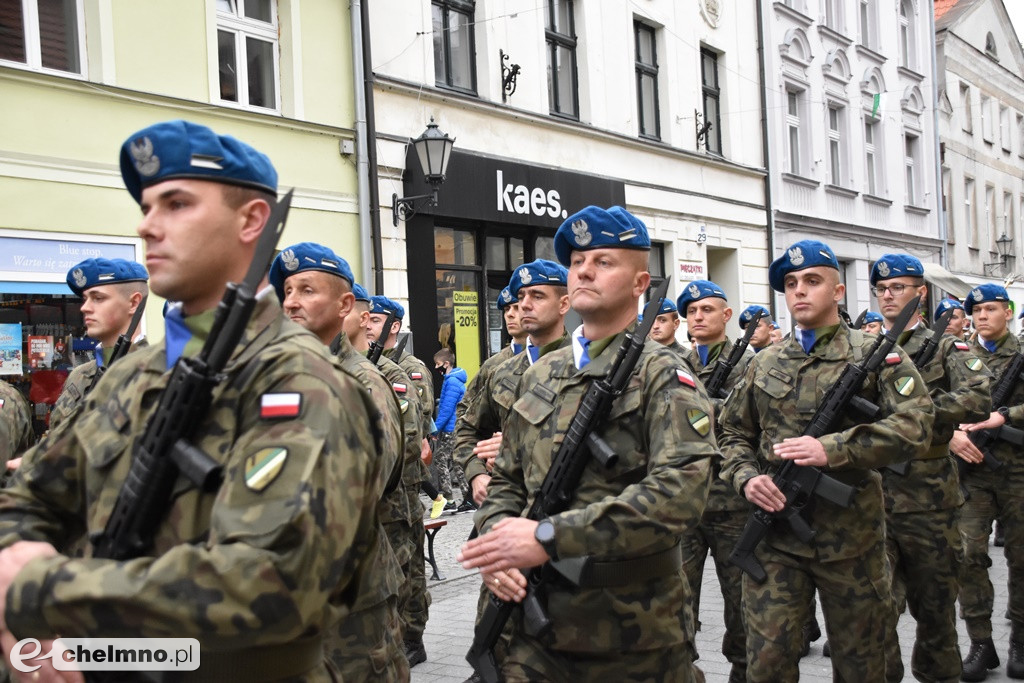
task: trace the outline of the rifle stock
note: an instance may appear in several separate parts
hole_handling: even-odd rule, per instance
[[[747,324],[745,333],[741,339],[737,341],[726,360],[719,358],[716,362],[715,367],[708,381],[705,385],[709,397],[716,399],[722,399],[726,398],[725,386],[731,373],[742,358],[759,323],[760,319],[764,315],[763,311],[757,311]]]
[[[389,313],[385,321],[380,334],[376,340],[371,343],[367,356],[370,361],[375,365],[377,365],[385,347],[386,342],[390,335],[390,331],[396,318],[395,311],[389,310]]]

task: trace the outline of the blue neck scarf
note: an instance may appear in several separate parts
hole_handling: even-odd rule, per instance
[[[169,371],[184,351],[186,345],[192,337],[192,332],[185,323],[182,313],[182,307],[169,307],[165,315],[165,336],[166,358],[166,366]]]

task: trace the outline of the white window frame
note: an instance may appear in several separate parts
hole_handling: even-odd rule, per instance
[[[956,244],[955,236],[954,213],[951,209],[953,200],[952,195],[952,175],[951,170],[947,167],[942,167],[941,172],[943,193],[941,210],[945,219],[946,233],[946,240],[948,244]]]
[[[962,131],[973,134],[973,118],[972,113],[971,90],[969,85],[965,83],[960,83],[959,85],[961,112],[962,110]]]
[[[999,111],[1000,141],[1003,150],[1008,153],[1011,151],[1012,147],[1009,109],[1006,105],[999,104]]]
[[[88,76],[88,68],[83,0],[74,0],[76,19],[75,29],[77,33],[79,72],[74,72],[50,68],[42,66],[42,54],[37,0],[21,0],[25,38],[25,62],[0,59],[0,66],[6,66],[65,77],[85,80]]]
[[[1024,157],[1024,114],[1018,113],[1016,115],[1018,142],[1018,156]]]
[[[899,66],[914,70],[917,63],[917,42],[914,6],[912,0],[901,0],[897,8],[898,30],[898,52]]]
[[[829,101],[826,107],[826,122],[825,126],[828,144],[829,176],[829,181],[832,185],[846,187],[848,175],[845,168],[847,156],[846,113],[846,106],[839,102]],[[835,121],[833,127],[833,112],[835,116]]]
[[[980,109],[982,128],[982,136],[984,141],[992,144],[993,140],[992,102],[989,96],[982,94],[980,97]]]
[[[923,193],[922,163],[920,159],[921,135],[915,131],[905,130],[903,135],[904,149],[905,185],[905,201],[908,206],[920,206]]]
[[[969,177],[965,177],[964,182],[964,194],[965,222],[967,229],[968,248],[978,249],[979,234],[976,205],[976,189],[975,180]]]
[[[224,12],[219,6],[215,8],[216,25],[213,35],[214,80],[211,84],[214,101],[222,105],[260,112],[281,112],[281,87],[279,19],[278,0],[270,0],[272,20],[270,23],[244,17],[244,0],[223,0],[231,3],[237,10],[233,13]],[[266,107],[249,103],[248,67],[245,50],[245,37],[251,37],[272,43],[273,49],[273,81],[275,86],[274,107]],[[237,101],[222,99],[220,89],[219,34],[221,30],[235,34],[235,62],[237,70]]]
[[[806,108],[805,104],[807,93],[805,89],[788,86],[783,90],[786,98],[785,109],[785,137],[787,170],[791,174],[804,177],[810,177],[807,147],[808,143],[805,126],[803,125],[806,120]],[[790,97],[794,98],[796,114],[790,112]],[[792,149],[794,136],[797,144],[797,150]]]
[[[865,112],[864,119],[865,181],[864,191],[871,196],[885,197],[884,186],[884,145],[881,139],[883,133],[881,120],[872,118],[870,112]],[[871,142],[868,141],[867,128],[871,128]]]
[[[999,237],[1004,233],[1013,238],[1014,223],[1013,218],[1014,203],[1012,193],[1003,191],[1003,200],[1002,229],[1000,232]]]
[[[823,0],[822,17],[822,23],[829,28],[838,33],[843,33],[845,28],[843,11],[845,5],[844,0]]]
[[[877,0],[858,0],[858,19],[860,35],[860,43],[864,46],[870,49],[877,49],[878,43]]]

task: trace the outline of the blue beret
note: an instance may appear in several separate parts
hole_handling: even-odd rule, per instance
[[[559,228],[554,238],[554,248],[558,261],[565,266],[569,266],[571,251],[576,250],[588,250],[602,248],[624,248],[640,250],[650,250],[651,243],[646,227],[641,221],[621,207],[616,206],[606,210],[596,206],[589,206],[568,217]]]
[[[741,329],[745,329],[747,325],[758,312],[762,312],[762,319],[770,322],[771,319],[770,312],[766,307],[759,305],[751,305],[744,310],[739,317],[739,325]]]
[[[371,313],[386,315],[393,311],[398,320],[404,319],[405,310],[401,305],[385,296],[379,295],[371,296]]]
[[[140,281],[148,281],[148,274],[145,268],[139,263],[118,258],[113,259],[97,258],[92,258],[80,262],[68,271],[66,279],[68,286],[76,295],[81,296],[85,290],[101,285]]]
[[[884,319],[881,314],[873,311],[866,311],[863,320],[863,324],[865,325],[869,323],[884,323]]]
[[[269,269],[269,282],[275,289],[280,300],[284,301],[284,282],[289,277],[302,271],[319,271],[337,276],[347,281],[351,287],[355,279],[347,262],[326,246],[310,242],[304,242],[287,247],[276,256]]]
[[[727,301],[726,293],[716,284],[707,280],[695,280],[685,287],[682,294],[678,297],[676,302],[679,314],[682,318],[686,319],[686,310],[689,304],[706,298],[720,298]]]
[[[973,289],[965,300],[964,305],[965,311],[967,315],[972,315],[973,305],[988,302],[1009,302],[1009,297],[1006,289],[1000,285],[986,283],[978,286]]]
[[[512,296],[508,286],[501,290],[496,300],[496,308],[500,311],[504,311],[505,308],[511,304],[516,302],[516,298]]]
[[[184,178],[205,180],[252,188],[276,195],[278,176],[268,157],[245,143],[227,135],[218,135],[207,127],[182,120],[175,120],[155,124],[132,135],[121,145],[120,166],[123,180],[129,192],[136,201],[141,203],[142,190],[148,186],[174,178]]]
[[[778,330],[781,329],[779,325],[776,321],[772,320],[771,323],[772,329]]]
[[[357,283],[353,283],[352,288],[353,293],[357,301],[363,301],[367,303],[371,303],[371,298],[367,290],[361,285]]]
[[[658,311],[658,315],[670,313],[676,313],[678,312],[676,304],[672,300],[671,298],[667,297],[662,301],[662,304]]]
[[[548,260],[538,259],[532,262],[521,265],[514,270],[508,286],[509,293],[514,297],[518,297],[519,290],[524,287],[540,285],[567,286],[568,271],[565,267]]]
[[[937,319],[949,309],[955,309],[964,310],[964,306],[960,302],[953,299],[945,298],[940,302],[935,311],[934,319]]]
[[[915,257],[905,254],[885,254],[876,261],[871,270],[870,277],[870,285],[874,285],[880,280],[902,277],[923,277],[924,271],[921,261]]]
[[[785,276],[790,273],[813,267],[824,266],[839,270],[839,264],[831,248],[825,243],[815,240],[802,240],[792,245],[783,255],[772,262],[769,268],[769,284],[775,291],[784,292]]]

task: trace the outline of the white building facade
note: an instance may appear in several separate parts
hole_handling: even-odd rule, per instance
[[[725,288],[735,309],[769,301],[763,146],[756,19],[726,2],[547,0],[526,6],[513,0],[375,0],[370,7],[385,288],[388,296],[407,302],[417,355],[425,359],[442,345],[456,346],[459,364],[469,371],[504,342],[494,300],[518,262],[553,257],[551,238],[564,217],[585,206],[623,204],[645,222],[655,243],[651,268],[656,280],[670,277],[673,298],[691,279],[713,279]],[[431,118],[457,142],[437,206],[425,206],[393,228],[387,197],[423,194],[426,185],[408,143]],[[508,70],[518,65],[514,93],[506,89]],[[729,334],[739,333],[734,319]]]
[[[1016,279],[1008,287],[1011,298],[1020,303],[1024,301],[1022,249],[1024,206],[1024,55],[1001,0],[949,0],[936,4],[936,34],[939,98],[939,132],[942,145],[942,187],[945,210],[948,269],[970,286],[986,282],[999,283]]]
[[[764,16],[767,114],[774,230],[773,259],[794,241],[817,238],[829,244],[836,253],[847,290],[845,305],[852,316],[876,306],[867,281],[872,263],[885,252],[907,252],[926,262],[941,263],[943,244],[937,198],[931,3],[920,0],[787,0],[768,3]],[[776,295],[781,327],[789,328],[783,295]]]

